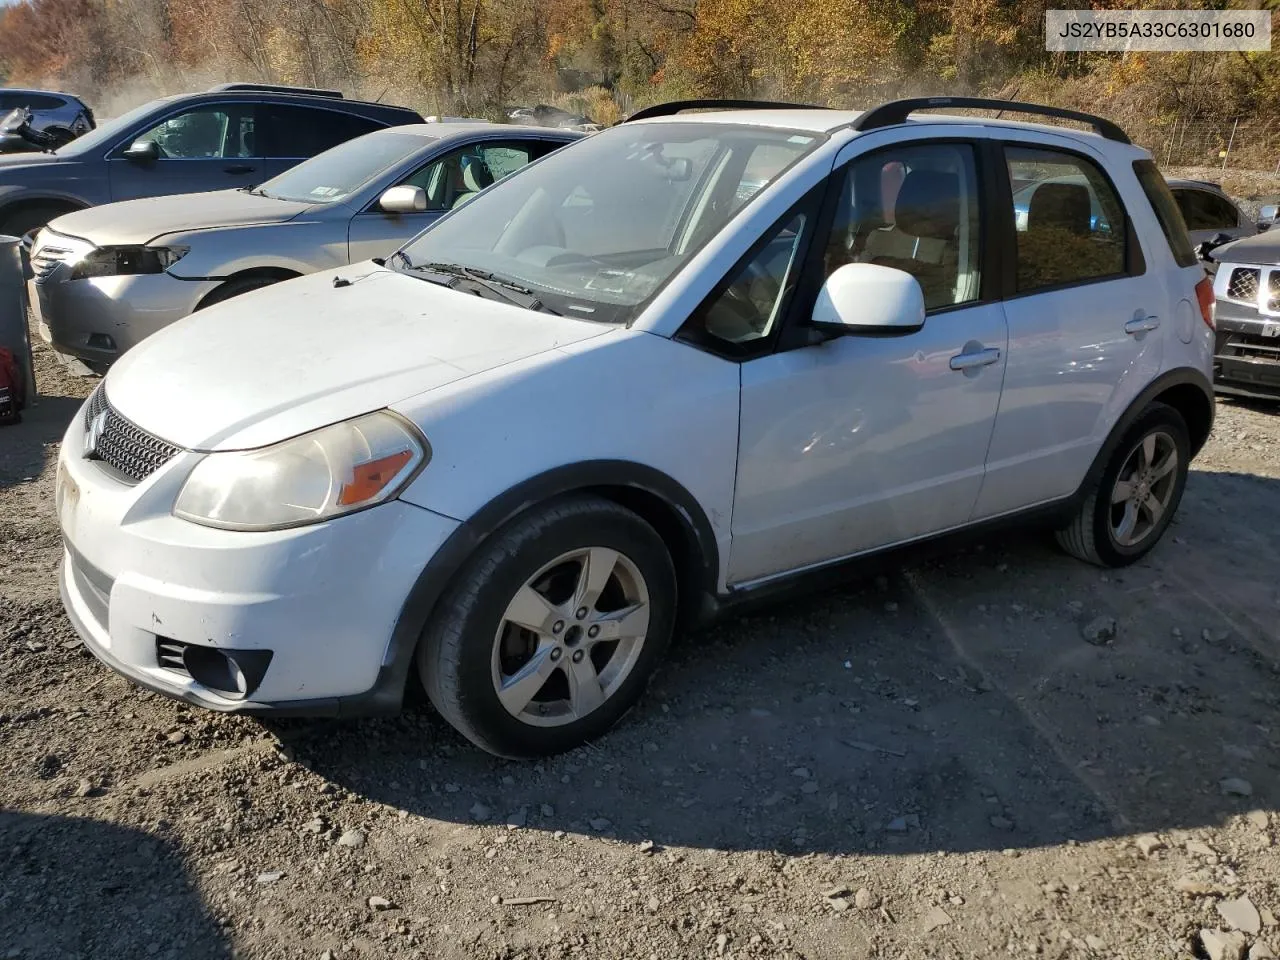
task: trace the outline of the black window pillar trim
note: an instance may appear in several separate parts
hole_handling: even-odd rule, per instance
[[[989,185],[990,204],[983,219],[988,231],[988,248],[992,256],[984,266],[983,299],[1004,300],[1016,295],[1017,241],[1012,187],[1005,155],[1006,141],[985,140],[982,147],[982,166]]]
[[[813,187],[764,230],[747,251],[739,258],[691,313],[676,332],[674,339],[728,360],[742,362],[772,353],[794,311],[803,304],[806,278],[809,273],[813,251],[819,247],[814,241],[823,220],[827,218],[827,210],[816,205],[823,202],[828,190],[829,177]],[[745,343],[736,343],[705,334],[699,325],[712,305],[721,298],[746,266],[773,240],[779,229],[799,215],[806,217],[792,269],[797,270],[795,283],[790,291],[782,291],[784,301],[779,305],[779,315],[768,336]]]

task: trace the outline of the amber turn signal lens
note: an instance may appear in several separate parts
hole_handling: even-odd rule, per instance
[[[413,455],[408,449],[387,456],[354,466],[352,480],[342,486],[338,499],[339,504],[345,506],[360,504],[375,497],[400,471]]]

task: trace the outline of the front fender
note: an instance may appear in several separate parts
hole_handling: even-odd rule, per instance
[[[171,275],[184,279],[221,279],[252,269],[279,269],[302,275],[347,264],[347,244],[345,226],[321,221],[289,222],[277,224],[237,227],[212,230],[192,230],[163,235],[151,241],[151,245],[188,246],[190,251],[168,270]]]
[[[708,556],[716,557],[714,589],[724,589],[724,561],[728,554],[737,453],[740,381],[738,365],[657,335],[622,328],[450,383],[392,406],[421,428],[432,448],[431,462],[400,497],[428,509],[468,522],[508,496],[510,510],[520,510],[551,496],[606,486],[648,489],[690,517]]]
[[[0,185],[0,213],[20,203],[35,202],[49,202],[64,203],[80,208],[94,205],[95,201],[81,194],[57,188],[32,187],[18,184]]]

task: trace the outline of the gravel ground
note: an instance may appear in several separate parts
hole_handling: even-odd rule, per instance
[[[473,749],[423,706],[388,721],[263,722],[208,714],[139,690],[101,667],[81,646],[59,607],[54,574],[60,551],[51,503],[57,438],[91,384],[40,354],[41,402],[20,426],[0,429],[0,958],[554,958],[698,958],[1203,957],[1258,960],[1280,950],[1280,633],[1276,509],[1280,502],[1280,410],[1221,402],[1214,439],[1196,463],[1176,526],[1148,560],[1117,575],[1060,556],[1038,536],[1012,536],[744,617],[678,644],[644,702],[612,736],[576,753],[533,765],[498,761]]]

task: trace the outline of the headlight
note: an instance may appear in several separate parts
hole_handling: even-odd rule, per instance
[[[115,246],[95,249],[73,265],[70,279],[75,280],[99,277],[146,274],[157,274],[163,272],[179,260],[188,252],[189,248],[180,247]]]
[[[384,410],[343,422],[258,450],[210,454],[198,463],[179,493],[173,511],[176,516],[205,525],[238,530],[266,530],[318,522],[379,503],[392,498],[430,457],[426,442],[408,422]]]

